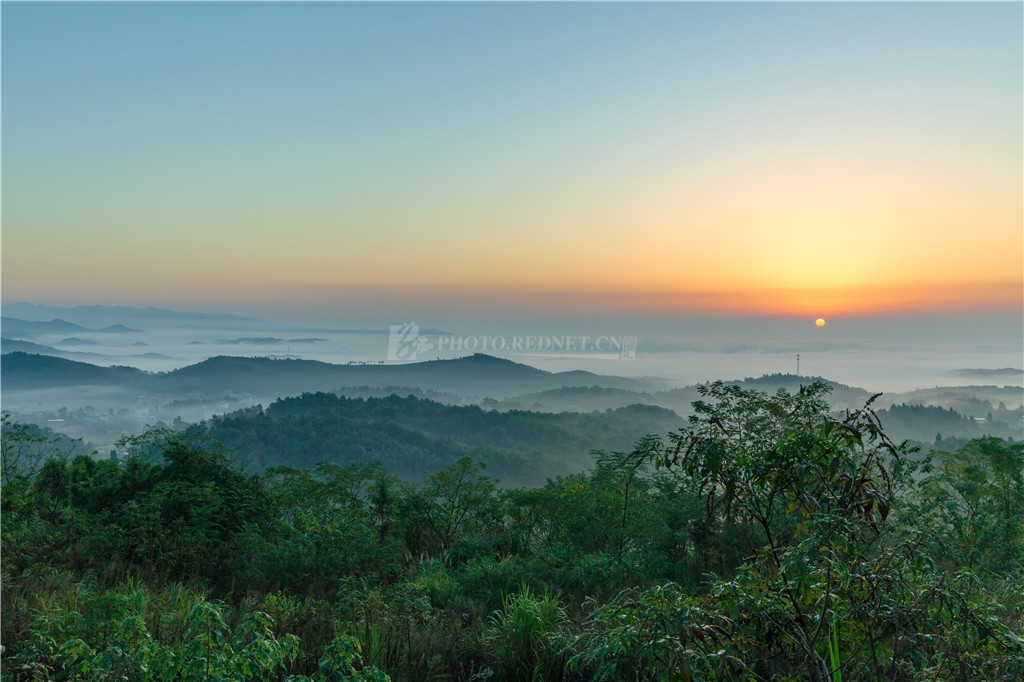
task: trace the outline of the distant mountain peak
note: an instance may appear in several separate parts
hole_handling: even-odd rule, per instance
[[[84,327],[56,318],[49,321],[29,321],[18,318],[3,316],[0,320],[5,337],[11,338],[18,337],[32,337],[47,334],[64,334],[86,332],[91,331]]]
[[[140,333],[141,330],[128,327],[122,324],[113,324],[98,330],[101,333]]]
[[[506,358],[502,358],[484,353],[475,353],[472,355],[454,359],[453,361],[463,362],[488,363],[499,365],[510,366],[515,365],[526,366],[522,364]]]
[[[513,372],[524,375],[548,375],[552,373],[510,359],[493,356],[485,353],[474,353],[474,354],[457,358],[436,360],[410,364],[422,365],[426,366],[431,364],[442,363],[449,367],[493,371],[497,370],[505,374]]]

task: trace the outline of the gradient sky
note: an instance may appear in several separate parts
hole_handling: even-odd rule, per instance
[[[1024,272],[1024,110],[1024,4],[992,4],[532,4],[6,3],[2,4],[2,293],[4,302],[290,304],[415,300],[559,310],[835,315],[985,308],[1021,313]]]

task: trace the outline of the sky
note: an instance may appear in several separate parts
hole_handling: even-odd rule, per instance
[[[545,314],[698,314],[832,317],[986,310],[1021,318],[1024,276],[1024,8],[1021,3],[651,3],[384,3],[2,3],[2,296],[4,302],[137,304],[252,311],[259,307],[439,308]]]

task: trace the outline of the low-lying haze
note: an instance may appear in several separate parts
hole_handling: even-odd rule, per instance
[[[927,386],[1018,382],[1020,377],[966,373],[960,370],[1020,368],[1024,335],[1020,317],[993,314],[831,319],[819,329],[812,320],[797,318],[740,318],[685,316],[673,319],[629,318],[490,318],[460,319],[452,316],[395,318],[388,324],[373,319],[326,316],[275,322],[269,309],[267,319],[227,314],[172,314],[134,308],[98,307],[67,308],[13,303],[2,308],[7,319],[49,323],[56,318],[84,328],[80,330],[38,330],[30,335],[3,333],[5,339],[19,339],[3,349],[40,352],[25,343],[51,347],[47,353],[100,365],[123,364],[161,373],[220,355],[287,357],[338,363],[397,362],[388,356],[390,326],[414,322],[430,348],[419,352],[416,359],[452,358],[482,352],[552,371],[583,369],[603,374],[661,377],[684,384],[776,373],[796,373],[799,354],[801,373],[879,391],[904,391]],[[635,359],[622,359],[618,343],[628,337],[636,337]],[[537,347],[575,338],[576,350]],[[95,331],[116,325],[126,328],[115,333]],[[8,322],[4,330],[19,329],[19,323]]]

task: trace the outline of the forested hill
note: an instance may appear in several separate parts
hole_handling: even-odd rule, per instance
[[[115,386],[136,388],[142,386],[150,376],[134,367],[105,367],[48,355],[29,354],[20,351],[4,354],[0,369],[0,379],[5,390],[48,388],[91,385],[98,386]]]
[[[256,407],[213,419],[205,424],[210,434],[236,451],[243,464],[258,470],[282,465],[309,469],[321,460],[342,466],[379,461],[391,474],[410,480],[421,480],[425,473],[437,471],[465,456],[485,464],[487,473],[507,486],[540,485],[549,477],[582,471],[592,466],[591,450],[627,451],[646,434],[664,434],[682,425],[683,420],[673,412],[659,407],[637,405],[604,412],[555,414],[521,411],[488,411],[475,407],[451,406],[411,396],[361,399],[349,399],[325,392],[278,400],[264,410]]]
[[[297,395],[305,392],[334,390],[342,386],[404,386],[469,395],[497,398],[567,386],[587,386],[597,384],[613,387],[637,389],[649,388],[666,382],[599,375],[583,371],[553,373],[503,359],[481,354],[455,359],[393,365],[342,365],[306,360],[218,356],[190,366],[164,373],[148,373],[124,368],[104,367],[52,357],[15,352],[3,355],[2,378],[4,388],[21,390],[62,386],[96,385],[117,386],[154,393],[174,394],[204,392],[219,395],[233,391],[264,395]]]

